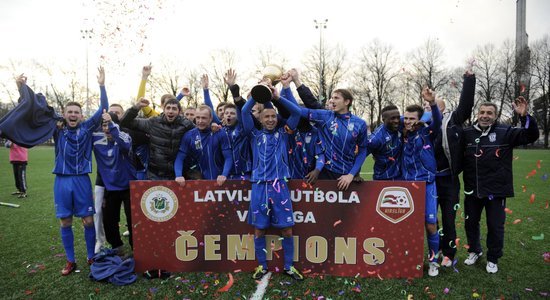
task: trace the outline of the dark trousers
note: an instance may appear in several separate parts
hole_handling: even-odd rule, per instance
[[[17,190],[21,192],[26,193],[27,188],[26,177],[26,168],[27,162],[14,161],[12,162],[11,162],[13,166],[13,171],[14,175],[15,183]]]
[[[336,180],[344,174],[340,174],[327,170],[326,168],[322,168],[324,169],[320,172],[318,179],[323,180]]]
[[[437,201],[441,209],[441,221],[443,236],[440,237],[440,249],[445,257],[446,256],[453,260],[457,251],[456,246],[456,229],[455,225],[456,213],[455,205],[459,204],[460,182],[458,176],[436,176]]]
[[[488,232],[486,244],[488,249],[487,254],[487,260],[494,263],[498,263],[498,259],[503,256],[504,236],[504,226],[506,215],[504,210],[506,206],[506,198],[500,197],[496,197],[490,200],[487,198],[478,198],[474,196],[467,195],[464,202],[465,206],[465,213],[467,217],[465,221],[465,226],[469,247],[468,251],[477,253],[482,252],[480,241],[480,220],[483,207],[486,211],[486,219]]]
[[[133,249],[131,213],[130,208],[130,190],[114,191],[107,191],[106,189],[104,198],[103,219],[103,223],[106,239],[113,249],[122,246],[123,244],[120,233],[119,225],[121,204],[124,204],[124,210],[130,234],[129,238],[129,242]]]

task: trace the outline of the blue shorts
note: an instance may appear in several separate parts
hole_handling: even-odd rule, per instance
[[[286,181],[277,182],[275,188],[271,182],[265,183],[253,183],[252,186],[251,198],[248,214],[248,223],[258,229],[266,229],[269,227],[281,228],[279,229],[290,227],[294,225],[292,203]]]
[[[80,218],[93,215],[95,213],[91,183],[89,176],[87,174],[83,175],[56,175],[54,183],[54,197],[56,216],[58,218],[65,218],[72,217],[73,215]]]
[[[425,222],[429,224],[436,224],[437,222],[437,193],[436,186],[435,182],[430,183],[426,182],[425,203]]]

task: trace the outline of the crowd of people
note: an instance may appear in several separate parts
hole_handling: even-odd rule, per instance
[[[301,281],[305,276],[293,266],[294,244],[292,229],[294,225],[292,205],[287,185],[279,184],[287,179],[301,179],[312,185],[318,180],[335,180],[339,190],[347,190],[352,182],[361,182],[360,170],[367,156],[371,154],[374,160],[373,180],[426,181],[425,206],[425,225],[428,247],[428,276],[438,276],[440,266],[450,267],[456,263],[456,206],[460,201],[460,172],[464,177],[466,228],[469,249],[464,265],[473,265],[483,256],[479,225],[482,209],[486,210],[488,231],[486,271],[496,274],[498,261],[503,254],[503,245],[506,198],[513,197],[511,161],[513,147],[534,142],[539,134],[536,122],[528,113],[528,103],[520,96],[513,105],[521,123],[520,128],[497,123],[497,108],[492,102],[481,103],[474,124],[466,126],[474,106],[475,76],[466,71],[458,107],[451,111],[427,86],[421,93],[431,114],[419,105],[406,106],[403,116],[396,105],[389,104],[380,111],[383,123],[370,134],[364,119],[351,113],[354,97],[348,89],[335,89],[324,106],[314,97],[310,89],[301,82],[299,72],[293,68],[279,77],[281,89],[267,77],[259,82],[270,90],[272,100],[262,103],[250,95],[242,96],[235,71],[230,69],[225,75],[225,82],[233,98],[233,102],[221,102],[215,109],[209,94],[209,79],[206,74],[201,77],[205,103],[196,107],[182,108],[180,102],[190,91],[184,88],[177,96],[166,94],[160,98],[160,113],[150,106],[152,101],[144,98],[146,86],[153,67],[149,65],[142,68],[142,78],[135,104],[127,109],[118,104],[108,104],[103,67],[98,70],[101,103],[95,114],[84,120],[80,103],[70,102],[65,105],[63,113],[53,132],[55,142],[54,197],[56,216],[61,221],[60,232],[67,259],[61,275],[68,275],[76,269],[72,225],[73,215],[83,219],[88,264],[93,263],[93,257],[107,242],[113,249],[122,251],[123,241],[119,232],[120,210],[123,205],[127,224],[131,228],[129,183],[133,180],[174,180],[183,187],[188,180],[215,179],[220,187],[228,180],[250,180],[252,188],[248,222],[255,230],[254,246],[258,266],[253,272],[252,278],[258,280],[268,273],[265,232],[270,227],[280,229],[284,256],[284,274]],[[92,170],[92,150],[97,162],[95,205],[89,174]],[[21,91],[26,85],[26,76],[20,75],[16,81]],[[298,104],[291,88],[293,83],[303,105]],[[19,195],[25,195],[25,184],[17,184]],[[129,229],[129,243],[132,247],[132,233]],[[438,220],[438,206],[441,207],[441,220]]]

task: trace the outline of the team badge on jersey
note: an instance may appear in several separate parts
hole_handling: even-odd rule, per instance
[[[384,218],[392,223],[396,224],[404,220],[414,212],[414,201],[408,189],[403,187],[386,187],[380,192],[377,203],[376,208],[377,213]]]
[[[494,131],[492,134],[491,132],[488,136],[490,142],[495,142],[496,140],[496,134]]]

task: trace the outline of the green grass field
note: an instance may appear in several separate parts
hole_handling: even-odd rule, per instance
[[[276,299],[406,299],[411,295],[416,299],[476,299],[535,299],[548,298],[550,291],[550,264],[544,260],[543,254],[550,251],[550,181],[545,174],[550,173],[550,150],[516,150],[514,164],[516,197],[508,200],[508,206],[513,212],[507,216],[504,256],[499,262],[499,273],[490,275],[485,272],[485,256],[476,266],[467,267],[462,263],[466,256],[466,249],[461,246],[458,253],[457,273],[451,268],[442,268],[438,277],[429,279],[427,275],[420,279],[407,279],[382,280],[375,278],[344,278],[329,276],[310,276],[306,281],[299,283],[290,282],[287,278],[277,274],[273,276],[264,298]],[[94,282],[88,279],[89,267],[84,263],[79,264],[80,272],[65,277],[59,276],[65,260],[59,234],[59,223],[55,216],[53,202],[53,147],[37,147],[29,150],[28,180],[29,198],[19,199],[9,194],[15,190],[11,166],[8,161],[8,149],[0,148],[0,181],[2,185],[0,192],[0,201],[21,204],[19,208],[0,206],[0,299],[124,299],[137,298],[160,299],[247,299],[255,292],[256,284],[250,277],[250,272],[234,273],[235,283],[227,293],[216,293],[217,289],[224,286],[228,280],[228,274],[204,273],[179,273],[166,280],[146,280],[140,276],[136,283],[123,287]],[[77,260],[84,262],[85,252],[81,222],[75,222],[75,243]],[[466,243],[463,220],[457,217],[457,228],[462,244]],[[372,159],[368,158],[362,172],[372,171]],[[485,223],[482,223],[482,237],[486,236]],[[532,170],[536,170],[536,175],[525,178]],[[537,160],[542,160],[541,169],[537,168]],[[530,203],[531,194],[535,195],[534,203]],[[541,240],[541,234],[547,235]]]

